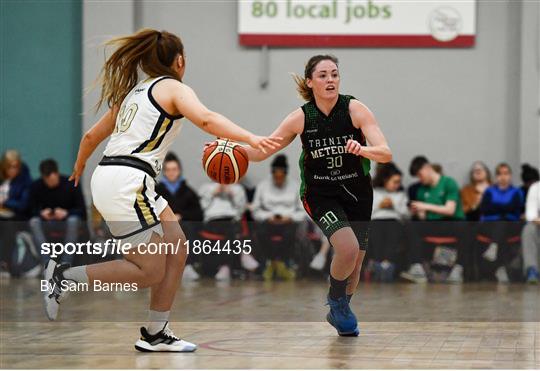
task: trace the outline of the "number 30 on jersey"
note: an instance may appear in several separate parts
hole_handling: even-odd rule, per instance
[[[341,154],[340,156],[327,157],[327,169],[331,169],[338,168],[343,166],[343,162]]]

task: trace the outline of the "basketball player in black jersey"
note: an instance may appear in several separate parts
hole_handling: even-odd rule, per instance
[[[318,55],[311,58],[306,65],[304,77],[295,76],[299,93],[307,103],[287,116],[272,135],[283,138],[278,148],[267,153],[246,147],[250,161],[261,161],[291,143],[296,136],[300,134],[303,150],[299,161],[302,179],[300,195],[307,213],[326,235],[334,249],[330,272],[330,288],[328,296],[329,311],[327,321],[336,328],[340,336],[357,336],[359,332],[356,318],[350,309],[349,303],[359,281],[360,271],[368,241],[369,222],[372,210],[372,190],[370,174],[370,160],[382,163],[391,161],[392,154],[373,114],[367,107],[353,97],[339,94],[340,78],[337,58],[330,55]]]

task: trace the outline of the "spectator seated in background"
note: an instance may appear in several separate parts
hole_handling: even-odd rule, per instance
[[[475,161],[472,166],[469,175],[469,183],[461,189],[461,196],[464,212],[468,221],[479,221],[480,217],[480,211],[479,209],[481,200],[485,190],[491,185],[491,175],[487,166],[482,161]]]
[[[401,277],[417,283],[426,282],[428,278],[422,263],[431,262],[431,266],[451,269],[451,273],[445,278],[449,282],[463,282],[463,248],[464,236],[462,223],[454,223],[465,219],[460,198],[458,183],[450,177],[442,175],[435,171],[425,156],[418,156],[411,161],[410,171],[411,176],[419,177],[421,184],[415,197],[418,201],[412,201],[410,207],[412,214],[417,216],[420,221],[412,224],[413,241],[410,247],[410,267],[408,271],[401,273]]]
[[[538,169],[537,169],[526,163],[521,165],[521,176],[522,184],[521,189],[525,200],[526,199],[528,192],[530,186],[534,183],[540,180],[540,175]]]
[[[391,163],[379,164],[373,182],[374,191],[371,229],[368,253],[371,259],[368,264],[371,268],[372,277],[376,281],[388,282],[393,281],[398,251],[403,240],[404,232],[403,221],[408,218],[407,196],[402,189],[401,182],[402,174],[395,164]]]
[[[21,160],[19,153],[15,150],[7,150],[2,156],[0,160],[0,274],[7,276],[13,248],[15,244],[15,234],[20,228],[19,222],[26,219],[25,213],[27,205],[29,190],[32,181],[30,175],[28,168]]]
[[[522,245],[523,265],[525,272],[526,282],[533,284],[538,284],[540,280],[539,265],[540,267],[540,182],[538,181],[529,186],[526,202],[526,211],[525,216],[527,223],[523,229],[521,237],[522,239]]]
[[[165,158],[163,164],[163,177],[156,186],[156,192],[167,200],[169,205],[181,224],[188,241],[194,239],[198,234],[203,218],[203,212],[201,208],[198,195],[187,183],[182,173],[182,168],[181,163],[177,156],[172,153],[168,153]],[[183,279],[190,281],[199,279],[199,275],[193,267],[194,262],[197,256],[189,253],[183,275]]]
[[[213,246],[216,241],[220,241],[222,248],[228,240],[232,252],[235,245],[233,241],[238,240],[241,228],[240,220],[245,210],[247,201],[245,191],[240,184],[224,185],[212,182],[204,185],[199,189],[200,202],[204,216],[204,227],[199,234],[202,241],[211,241]],[[214,278],[219,281],[228,281],[231,277],[231,268],[235,261],[236,254],[223,252],[218,254],[213,252],[208,255],[204,254],[200,255],[203,265],[203,270],[209,272],[217,270]],[[193,253],[193,243],[191,243],[191,252]],[[246,254],[241,254],[241,258]]]
[[[512,185],[512,172],[510,166],[505,163],[501,163],[496,168],[496,175],[495,184],[487,188],[483,195],[480,207],[480,219],[481,223],[476,237],[480,245],[480,253],[485,261],[493,262],[496,268],[495,275],[499,282],[504,283],[509,281],[507,270],[513,258],[516,258],[516,254],[512,252],[511,245],[519,241],[521,226],[520,220],[524,202],[522,190]],[[480,264],[483,267],[487,264]]]
[[[293,253],[297,224],[305,218],[305,212],[301,203],[298,191],[299,185],[295,181],[288,179],[288,163],[285,155],[277,155],[271,164],[271,178],[263,181],[256,187],[252,208],[253,217],[258,223],[258,241],[262,245],[266,260],[266,267],[263,273],[264,280],[272,280],[275,276],[280,279],[291,280],[295,278],[295,272],[286,265]]]
[[[407,187],[407,194],[409,202],[409,203],[413,201],[417,201],[417,194],[418,188],[423,184],[419,181],[418,181],[411,184]],[[442,175],[442,166],[439,164],[432,164],[432,167],[435,172]],[[412,220],[418,220],[418,218],[416,214],[415,214],[410,215],[410,216]],[[410,164],[409,165],[409,169],[412,165],[412,160]]]
[[[71,242],[78,242],[81,221],[86,219],[86,208],[80,184],[77,188],[68,178],[60,174],[57,163],[52,159],[48,159],[41,162],[39,166],[41,178],[31,184],[28,206],[31,215],[30,226],[37,248],[41,250],[41,244],[48,242],[47,233],[51,231],[61,232],[64,237],[64,243]],[[66,263],[72,263],[74,255],[65,254],[59,259]],[[50,257],[42,255],[43,267]]]
[[[317,253],[313,257],[309,265],[310,268],[319,271],[323,271],[327,264],[328,255],[331,251],[330,249],[331,245],[328,239],[324,234],[320,228],[309,219],[305,219],[308,224],[307,228],[307,240],[313,242],[317,242],[318,246]]]

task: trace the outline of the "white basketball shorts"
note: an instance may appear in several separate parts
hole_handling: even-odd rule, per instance
[[[91,191],[94,204],[106,222],[114,239],[119,239],[124,243],[128,242],[133,246],[143,243],[149,243],[153,231],[163,237],[163,231],[160,223],[159,216],[168,205],[166,200],[155,192],[155,180],[145,172],[129,166],[111,165],[106,166],[98,165],[93,174],[91,181]]]

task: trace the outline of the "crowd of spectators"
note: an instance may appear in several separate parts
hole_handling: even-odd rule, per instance
[[[468,183],[460,188],[456,180],[444,174],[444,169],[423,156],[417,156],[410,162],[409,174],[418,180],[405,189],[402,183],[402,171],[393,163],[378,165],[373,178],[373,207],[370,240],[363,276],[367,280],[389,282],[400,279],[417,283],[430,282],[458,283],[482,279],[495,280],[499,282],[523,281],[539,283],[540,220],[540,187],[538,170],[526,164],[521,167],[522,186],[514,186],[511,166],[503,162],[496,166],[493,178],[489,168],[479,160],[472,164]],[[184,280],[198,280],[203,274],[224,282],[236,277],[259,277],[265,280],[293,280],[299,276],[313,275],[325,277],[331,252],[330,243],[307,217],[299,197],[299,183],[289,177],[289,165],[286,155],[276,155],[271,162],[269,175],[252,190],[239,184],[225,185],[209,182],[196,189],[191,188],[183,175],[181,161],[171,152],[166,158],[155,190],[166,199],[184,230],[188,241],[210,241],[226,246],[226,241],[249,241],[251,249],[240,254],[189,254],[184,276]],[[106,226],[92,207],[92,223],[87,223],[86,204],[81,190],[60,173],[55,159],[46,159],[39,164],[40,177],[32,182],[29,170],[16,150],[7,150],[0,159],[0,274],[5,276],[26,270],[13,266],[21,263],[19,244],[26,244],[38,267],[27,267],[26,276],[37,276],[49,257],[41,255],[36,247],[48,241],[71,242],[107,237]],[[60,256],[61,261],[74,264],[74,255]]]

